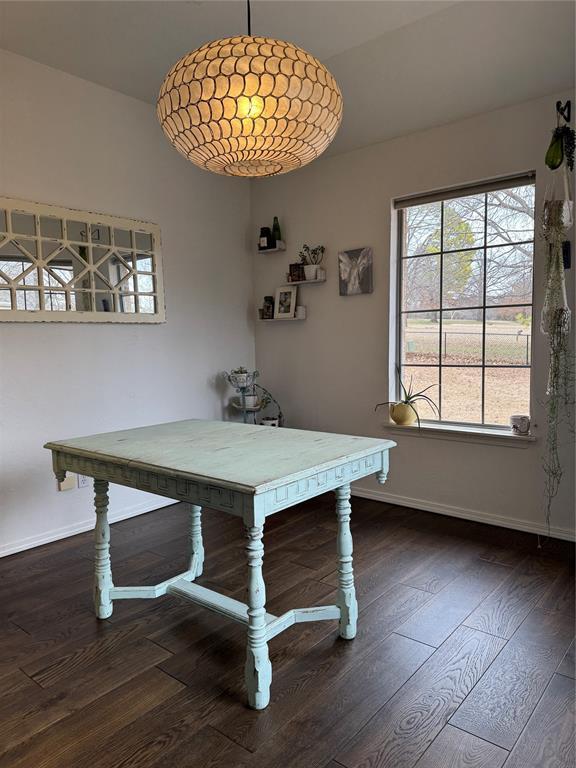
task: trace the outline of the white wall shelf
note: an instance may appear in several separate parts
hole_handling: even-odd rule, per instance
[[[286,245],[284,241],[277,241],[275,248],[270,248],[262,249],[258,248],[258,253],[273,253],[282,252],[286,251]]]
[[[307,318],[291,317],[285,317],[287,318],[282,318],[262,319],[258,318],[258,322],[265,323],[274,322],[297,321],[303,321]]]
[[[297,281],[292,281],[285,284],[286,286],[295,285],[315,284],[324,283],[326,282],[326,278],[322,278],[320,279],[305,280]]]

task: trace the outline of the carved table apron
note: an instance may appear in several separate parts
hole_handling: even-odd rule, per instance
[[[94,603],[97,616],[103,620],[112,614],[114,599],[156,598],[169,592],[247,625],[246,683],[250,707],[264,709],[270,700],[271,667],[267,641],[295,623],[338,619],[340,635],[349,640],[356,635],[357,612],[352,563],[352,537],[350,531],[350,482],[375,473],[382,484],[388,473],[388,451],[396,444],[388,440],[214,421],[189,420],[47,443],[45,447],[52,451],[54,473],[61,482],[68,471],[94,478],[96,522],[95,548]],[[265,517],[330,490],[336,491],[338,582],[336,604],[292,610],[278,617],[265,611],[265,586],[262,570],[264,552],[263,537]],[[120,587],[113,584],[109,547],[108,486],[110,482],[188,503],[190,520],[190,559],[187,571],[154,586]],[[247,538],[248,590],[247,605],[194,583],[202,573],[204,556],[201,527],[201,507],[219,510],[243,518]]]

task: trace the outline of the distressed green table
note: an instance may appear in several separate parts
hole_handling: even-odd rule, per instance
[[[295,623],[338,619],[340,635],[347,640],[356,636],[357,611],[352,562],[350,482],[374,473],[383,484],[388,473],[389,451],[396,443],[386,440],[291,429],[282,429],[215,421],[189,420],[48,443],[44,446],[52,452],[54,472],[61,482],[68,470],[94,478],[96,520],[94,598],[96,615],[103,620],[112,614],[114,599],[155,598],[168,593],[183,598],[247,625],[246,683],[250,707],[261,710],[268,705],[271,678],[267,641]],[[337,536],[338,582],[336,605],[296,608],[280,616],[267,613],[262,568],[264,552],[263,537],[265,517],[330,490],[335,490],[338,531]],[[188,503],[190,519],[190,559],[187,571],[154,586],[114,586],[109,552],[108,487],[110,482]],[[248,603],[244,604],[193,582],[202,574],[204,555],[201,528],[201,507],[219,510],[243,518],[247,538],[246,549],[248,565]]]

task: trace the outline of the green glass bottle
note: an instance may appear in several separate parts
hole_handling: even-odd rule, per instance
[[[277,244],[277,242],[282,240],[282,236],[278,218],[276,215],[273,220],[272,235]]]

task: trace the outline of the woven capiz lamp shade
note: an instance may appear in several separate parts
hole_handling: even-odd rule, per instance
[[[342,115],[342,95],[334,78],[316,58],[293,44],[265,37],[239,36],[209,42],[181,59],[173,66],[163,82],[157,104],[158,118],[167,137],[181,153],[198,166],[220,174],[249,177],[268,176],[288,172],[311,162],[325,150],[336,134]]]

